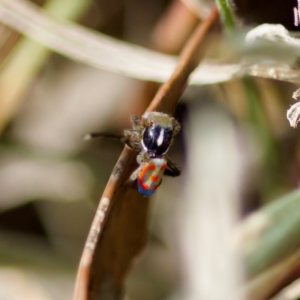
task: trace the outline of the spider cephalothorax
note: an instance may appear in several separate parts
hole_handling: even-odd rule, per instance
[[[145,151],[153,153],[155,155],[161,155],[165,154],[168,150],[173,141],[173,137],[178,133],[180,129],[180,125],[174,118],[162,113],[152,112],[154,113],[147,113],[142,117],[145,121],[145,128],[143,132],[143,135],[141,143]]]
[[[132,148],[136,150],[145,152],[149,153],[151,157],[165,154],[168,150],[173,141],[173,137],[179,132],[181,127],[178,121],[177,121],[172,117],[166,114],[158,112],[148,112],[143,115],[141,121],[134,115],[131,116],[131,120],[133,128],[124,131],[124,135],[129,141],[128,145]]]

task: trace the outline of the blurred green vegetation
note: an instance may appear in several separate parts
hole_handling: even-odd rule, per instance
[[[26,280],[30,289],[30,299],[66,299],[71,297],[76,270],[96,205],[122,148],[117,142],[103,140],[86,143],[81,138],[85,133],[93,131],[120,132],[129,125],[129,114],[139,112],[141,106],[135,98],[143,87],[142,82],[79,64],[52,52],[39,44],[21,36],[4,25],[0,25],[0,59],[2,63],[0,74],[0,128],[2,132],[0,144],[0,275],[11,274],[11,281],[6,283],[8,299],[15,299],[12,291]],[[223,108],[234,121],[239,133],[239,142],[246,161],[247,175],[243,178],[244,186],[241,198],[241,224],[239,230],[240,248],[245,260],[250,283],[266,272],[272,273],[273,267],[296,253],[299,247],[300,197],[298,189],[300,181],[300,148],[299,129],[290,128],[286,117],[286,111],[292,103],[291,95],[297,88],[295,84],[259,78],[247,77],[211,87],[196,87],[188,88],[182,99],[178,112],[182,120],[188,117],[185,113],[190,101],[199,101],[209,91],[218,106]],[[155,25],[168,9],[169,1],[142,1],[138,4],[130,1],[47,0],[42,8],[53,17],[78,22],[88,27],[140,45],[149,45],[150,37]],[[128,282],[130,299],[165,299],[177,291],[180,281],[180,266],[176,264],[175,254],[165,237],[172,234],[164,227],[165,232],[161,233],[158,224],[162,224],[169,213],[167,207],[172,207],[172,196],[168,196],[168,190],[172,189],[172,181],[167,183],[159,188],[165,200],[154,207],[154,224],[151,228],[150,245],[140,265],[135,268]],[[227,1],[216,1],[226,28],[234,35],[236,17],[228,6]],[[184,167],[185,162],[182,136],[170,151]],[[215,59],[221,61],[233,48],[222,41],[219,52],[225,44],[224,53]]]

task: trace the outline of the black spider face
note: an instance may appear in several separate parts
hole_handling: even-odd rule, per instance
[[[173,129],[169,127],[163,127],[159,125],[154,125],[156,126],[151,126],[146,128],[143,133],[142,144],[145,150],[154,154],[155,155],[161,155],[165,153],[168,149],[172,140],[173,134]]]

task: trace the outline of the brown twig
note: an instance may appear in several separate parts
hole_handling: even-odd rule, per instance
[[[123,282],[134,257],[143,249],[147,239],[147,217],[149,198],[143,197],[138,191],[125,183],[136,166],[136,153],[125,147],[114,169],[102,196],[93,221],[82,256],[77,276],[73,300],[102,299],[119,299],[122,295]],[[204,47],[207,43],[207,38],[212,30],[218,18],[217,10],[213,9],[209,17],[198,26],[195,32],[189,40],[183,50],[176,69],[172,76],[160,89],[146,111],[157,110],[169,113],[173,112],[178,100],[187,84],[188,77],[204,56]]]
[[[188,41],[181,54],[176,68],[170,79],[165,83],[161,87],[155,96],[153,100],[147,109],[147,111],[161,110],[168,113],[171,113],[176,105],[178,100],[187,84],[188,77],[191,73],[197,66],[202,59],[204,55],[207,42],[206,37],[207,37],[207,33],[211,28],[217,18],[218,14],[217,10],[213,9],[211,13],[207,19],[198,26],[191,37]]]

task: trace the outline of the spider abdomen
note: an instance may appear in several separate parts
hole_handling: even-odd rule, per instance
[[[167,166],[167,162],[164,158],[160,157],[161,158],[153,158],[144,164],[140,172],[137,179],[137,183],[138,191],[145,196],[149,196],[153,195],[160,184],[162,179],[162,177]]]

